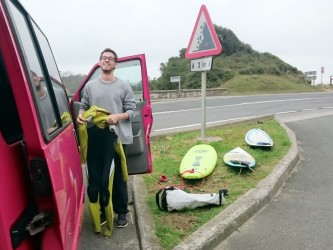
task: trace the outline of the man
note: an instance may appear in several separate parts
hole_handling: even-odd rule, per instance
[[[88,150],[87,154],[88,180],[88,186],[87,191],[90,202],[96,203],[99,197],[99,203],[106,208],[110,198],[110,193],[108,189],[110,170],[112,161],[114,158],[115,167],[112,196],[113,210],[118,215],[117,220],[117,227],[127,227],[127,221],[126,215],[128,212],[128,202],[127,183],[123,179],[121,168],[120,157],[115,153],[114,142],[118,136],[126,153],[126,144],[131,144],[133,141],[132,129],[130,120],[135,116],[136,108],[136,103],[133,91],[128,83],[118,78],[114,75],[114,71],[117,65],[118,58],[116,52],[108,48],[101,52],[99,64],[101,69],[101,73],[99,77],[88,82],[83,90],[80,110],[77,118],[78,124],[83,124],[86,120],[83,118],[84,112],[94,105],[110,112],[107,119],[109,126],[104,129],[99,128],[95,126],[88,128]]]

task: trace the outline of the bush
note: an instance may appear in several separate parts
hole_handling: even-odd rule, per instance
[[[273,65],[271,65],[267,66],[267,70],[266,68],[268,74],[279,75],[281,74],[281,72],[279,68],[277,66]]]

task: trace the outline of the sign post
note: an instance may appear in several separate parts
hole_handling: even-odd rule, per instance
[[[201,138],[203,139],[205,138],[206,122],[206,85],[207,73],[206,71],[202,71],[201,76],[202,87],[201,92],[201,105],[202,109],[201,116]]]
[[[181,96],[180,81],[180,76],[172,76],[171,78],[170,76],[170,80],[171,84],[173,82],[178,82],[178,95],[179,99]]]
[[[201,105],[202,111],[201,120],[201,136],[203,140],[205,138],[206,118],[206,89],[207,71],[211,70],[212,62],[212,56],[219,55],[222,51],[222,46],[216,33],[215,29],[211,20],[207,9],[205,5],[202,5],[200,9],[188,46],[186,50],[185,55],[186,59],[197,59],[191,61],[191,71],[201,71]]]
[[[321,69],[321,83],[322,85],[322,81],[325,68],[322,66]]]

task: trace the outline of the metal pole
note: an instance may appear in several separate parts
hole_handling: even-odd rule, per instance
[[[181,97],[181,93],[180,90],[181,92],[180,85],[180,78],[179,80],[179,87],[178,91],[179,95],[178,93],[179,99]]]
[[[202,115],[201,119],[202,121],[201,128],[201,135],[202,139],[205,139],[205,135],[206,119],[206,76],[207,72],[206,71],[202,71],[201,76],[202,87],[201,96],[201,101]]]

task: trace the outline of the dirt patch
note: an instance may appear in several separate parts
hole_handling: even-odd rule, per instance
[[[171,228],[171,226],[181,231],[184,231],[191,230],[194,224],[198,223],[198,221],[197,216],[195,216],[191,214],[186,214],[184,213],[180,214],[177,212],[169,212],[168,216],[165,216],[164,219],[165,224],[169,225]]]

